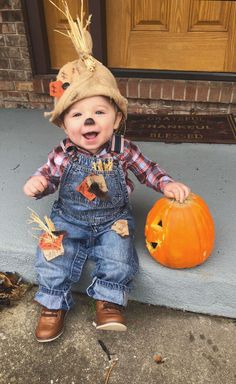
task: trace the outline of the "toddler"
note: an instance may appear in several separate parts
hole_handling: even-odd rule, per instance
[[[59,195],[53,206],[50,217],[56,229],[55,234],[62,234],[63,252],[48,260],[41,247],[37,247],[36,268],[39,288],[34,299],[43,307],[35,333],[38,342],[48,342],[56,339],[62,334],[66,314],[73,304],[71,289],[73,283],[79,281],[86,259],[94,261],[93,279],[87,290],[88,295],[96,300],[96,329],[123,331],[127,330],[123,311],[126,306],[133,279],[138,270],[138,259],[134,244],[134,222],[129,202],[129,195],[133,189],[133,184],[128,177],[127,170],[133,172],[140,182],[157,191],[161,191],[166,196],[182,202],[188,197],[190,190],[183,184],[175,181],[156,163],[146,158],[135,144],[115,133],[127,117],[127,101],[120,93],[114,77],[108,69],[90,55],[91,41],[88,32],[83,29],[86,48],[80,45],[80,55],[79,59],[65,65],[60,70],[56,80],[50,87],[55,104],[49,120],[65,130],[66,138],[49,153],[48,160],[24,185],[24,191],[27,196],[38,199],[55,192],[59,186]]]

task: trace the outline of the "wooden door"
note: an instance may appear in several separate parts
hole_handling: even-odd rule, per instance
[[[106,0],[107,30],[107,44],[108,66],[114,68],[129,68],[198,71],[225,72],[236,72],[236,1],[178,0]]]
[[[65,33],[69,25],[66,19],[61,12],[50,3],[49,0],[43,0],[45,18],[48,38],[51,66],[54,70],[62,67],[66,63],[74,60],[78,58],[78,55],[70,39],[66,37],[55,31],[55,29]],[[70,0],[66,0],[71,14],[75,21],[77,15],[80,15],[81,10],[80,5],[80,1]],[[88,15],[88,1],[84,0],[84,9],[85,15]],[[53,0],[54,3],[60,7],[62,6],[60,0]]]

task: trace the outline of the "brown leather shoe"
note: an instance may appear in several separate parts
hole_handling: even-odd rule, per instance
[[[38,342],[48,342],[52,341],[56,339],[60,336],[62,335],[63,331],[65,315],[66,315],[67,311],[63,310],[52,310],[45,307],[42,307],[42,311],[36,328],[35,335]]]
[[[97,330],[107,330],[122,331],[126,331],[127,329],[124,317],[122,313],[124,309],[125,308],[121,306],[114,303],[103,301],[98,300],[97,302],[96,300],[96,323],[94,323],[95,326]]]

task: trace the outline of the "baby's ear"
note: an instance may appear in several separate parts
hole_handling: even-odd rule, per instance
[[[117,130],[120,126],[120,124],[122,120],[123,116],[122,112],[119,111],[118,113],[117,111],[116,118],[114,125],[114,130]]]

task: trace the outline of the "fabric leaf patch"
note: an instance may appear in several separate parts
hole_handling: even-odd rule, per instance
[[[113,224],[111,228],[113,230],[121,236],[123,237],[128,236],[129,236],[129,234],[128,221],[126,220],[120,219]]]

